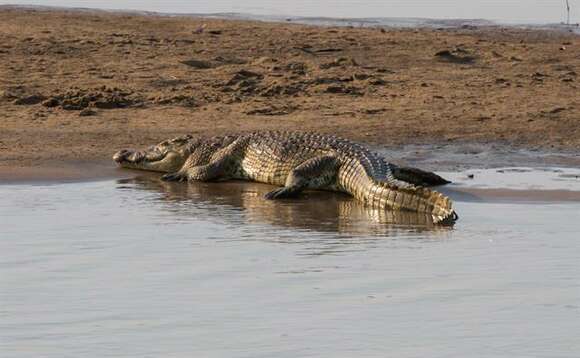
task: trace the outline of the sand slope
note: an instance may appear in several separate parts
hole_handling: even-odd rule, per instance
[[[566,33],[494,28],[443,30],[392,30],[312,27],[285,23],[265,23],[187,18],[56,11],[10,10],[0,9],[0,163],[1,167],[57,165],[65,161],[106,161],[118,148],[148,145],[174,135],[189,133],[201,135],[261,129],[299,129],[334,133],[357,140],[386,146],[408,143],[499,142],[522,147],[551,147],[574,150],[580,148],[580,38]]]

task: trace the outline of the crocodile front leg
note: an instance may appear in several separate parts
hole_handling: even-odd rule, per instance
[[[289,173],[284,187],[271,191],[265,195],[265,199],[278,199],[294,197],[298,195],[305,189],[320,189],[336,183],[336,179],[339,165],[338,160],[334,155],[325,155],[312,158],[300,164]]]

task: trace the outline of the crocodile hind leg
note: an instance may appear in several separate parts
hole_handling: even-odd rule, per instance
[[[184,164],[180,170],[174,173],[170,173],[163,176],[161,180],[168,181],[208,181],[220,179],[226,179],[230,176],[236,164],[236,158],[235,153],[241,148],[242,144],[238,140],[223,148],[217,151],[209,158],[205,158],[197,153],[193,153]]]
[[[265,195],[265,199],[278,199],[294,197],[298,195],[305,189],[318,189],[327,187],[336,182],[338,167],[338,159],[332,155],[325,155],[312,158],[302,163],[290,171],[286,179],[285,186],[272,191]]]

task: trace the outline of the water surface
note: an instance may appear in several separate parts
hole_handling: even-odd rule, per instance
[[[433,227],[420,216],[398,215],[368,210],[339,194],[312,192],[300,200],[273,202],[261,199],[271,186],[245,183],[174,184],[161,182],[155,175],[124,180],[45,185],[0,185],[0,340],[2,357],[471,357],[576,357],[580,347],[580,286],[578,256],[580,249],[580,200],[538,199],[532,202],[519,200],[508,193],[537,186],[509,173],[533,173],[520,170],[494,173],[505,180],[486,189],[476,181],[493,172],[455,173],[458,184],[444,190],[455,198],[460,220],[454,228]],[[551,174],[540,191],[568,192],[573,199],[580,189],[577,170],[544,170]],[[506,189],[502,200],[497,200],[484,190]]]

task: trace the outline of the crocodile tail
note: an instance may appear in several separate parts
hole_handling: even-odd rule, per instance
[[[375,181],[370,191],[366,193],[364,201],[374,207],[387,208],[398,210],[406,210],[430,214],[435,224],[450,224],[455,222],[459,218],[453,209],[451,200],[444,195],[438,192],[424,187],[408,185],[399,185],[387,182]]]

